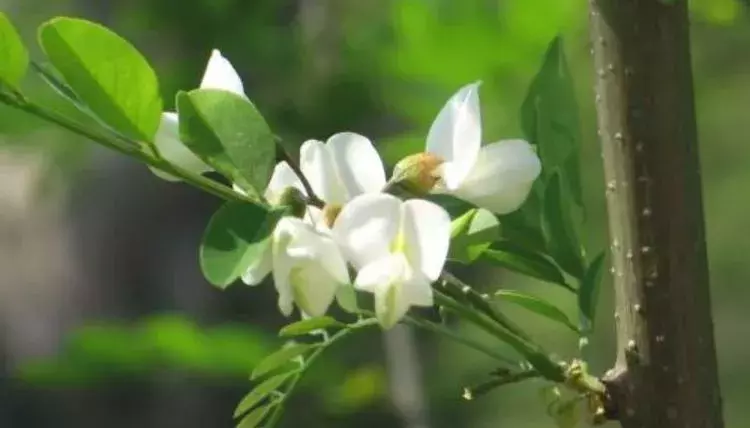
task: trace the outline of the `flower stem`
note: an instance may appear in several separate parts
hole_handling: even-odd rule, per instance
[[[491,348],[462,336],[438,324],[434,323],[411,316],[407,316],[404,320],[404,323],[441,335],[449,339],[504,363],[514,365],[518,365],[518,361],[512,359],[499,353]]]
[[[29,101],[20,94],[10,94],[0,92],[0,102],[63,128],[73,133],[84,137],[98,144],[125,155],[136,159],[164,172],[176,177],[189,184],[227,201],[242,201],[256,204],[260,201],[252,200],[237,193],[227,186],[204,176],[193,173],[173,165],[161,158],[147,143],[130,141],[120,137],[115,138],[87,129],[84,125],[64,116],[53,110],[48,109]]]
[[[328,338],[323,344],[323,346],[317,347],[310,355],[305,362],[303,367],[294,375],[276,404],[271,414],[264,426],[267,428],[271,428],[277,424],[283,411],[283,407],[287,400],[307,369],[320,357],[324,350],[354,332],[364,328],[377,325],[377,320],[373,318],[364,319],[352,324],[349,324]]]
[[[279,136],[275,136],[275,141],[277,145],[281,150],[283,159],[286,162],[299,178],[307,194],[307,204],[320,208],[324,208],[325,202],[316,195],[311,184],[300,168],[299,164],[294,157],[289,151],[287,147],[282,144],[282,140]]]

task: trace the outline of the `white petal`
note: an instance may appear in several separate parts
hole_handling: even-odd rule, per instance
[[[329,229],[325,223],[325,219],[323,215],[323,211],[321,209],[314,206],[308,206],[303,221],[308,224],[319,230],[322,228],[325,229]]]
[[[384,187],[386,178],[382,160],[370,140],[359,134],[348,132],[342,132],[334,135],[328,139],[326,146],[331,153],[335,162],[339,177],[347,191],[349,199],[364,193],[378,192]]]
[[[303,143],[300,149],[300,167],[302,172],[308,180],[313,190],[321,199],[330,204],[344,204],[348,199],[348,195],[340,180],[332,154],[322,142],[317,140],[308,140]]]
[[[337,290],[341,285],[330,274],[324,267],[320,265],[317,259],[313,258],[305,261],[301,259],[295,268],[292,269],[290,281],[292,285],[294,300],[301,311],[314,317],[322,316],[326,313],[328,308],[333,301]]]
[[[291,217],[284,217],[279,221],[274,230],[272,238],[272,273],[274,284],[278,294],[278,303],[280,311],[287,316],[291,315],[293,308],[293,291],[291,287],[290,276],[293,266],[293,259],[288,253],[288,248],[295,238],[297,226]]]
[[[477,158],[481,143],[481,122],[478,89],[481,82],[476,82],[463,87],[451,97],[439,113],[432,125],[427,136],[426,151],[440,157],[445,161],[443,175],[443,180],[448,189],[456,189],[469,172]]]
[[[404,273],[404,267],[406,263],[404,256],[401,254],[388,254],[383,257],[373,261],[360,269],[355,280],[354,288],[371,293],[376,293],[378,289],[386,286],[398,280],[401,280]]]
[[[248,285],[259,285],[265,277],[271,272],[272,266],[272,250],[270,245],[263,254],[262,256],[255,260],[251,266],[246,271],[241,278],[244,283]]]
[[[430,307],[434,305],[433,294],[433,290],[431,284],[432,281],[417,271],[413,271],[413,275],[404,283],[402,291],[403,299],[409,303],[409,305],[414,306]]]
[[[392,328],[408,311],[410,304],[403,292],[405,283],[410,275],[410,269],[406,260],[402,254],[392,254],[365,266],[359,273],[354,286],[364,291],[369,291],[375,294],[375,312],[379,322],[384,329]]]
[[[219,50],[213,49],[200,85],[200,89],[220,89],[232,92],[241,96],[245,96],[243,85],[239,76],[229,61],[221,54]]]
[[[511,212],[519,208],[528,196],[534,181],[541,172],[541,163],[532,146],[524,140],[504,140],[484,146],[481,150],[475,166],[460,188],[453,192],[454,195],[478,206],[492,211],[498,214],[503,214]]]
[[[299,219],[287,217],[281,220],[274,234],[277,243],[274,255],[274,278],[281,299],[288,292],[301,311],[314,316],[323,315],[332,302],[339,287],[349,283],[348,271],[344,259],[333,240],[329,236],[316,232],[313,227]],[[286,307],[281,310],[291,310]]]
[[[402,205],[402,230],[404,241],[404,248],[408,261],[414,269],[420,272],[430,281],[436,280],[445,264],[449,246],[451,229],[451,221],[447,212],[439,206],[426,200],[413,199],[406,202]]]
[[[178,115],[173,112],[164,112],[161,117],[161,121],[154,139],[154,145],[159,153],[165,160],[174,165],[186,170],[200,175],[213,169],[205,163],[188,149],[179,138],[179,126]],[[152,170],[160,177],[172,181],[180,181],[177,178],[152,168]]]
[[[294,187],[301,191],[304,194],[306,194],[304,187],[300,179],[287,162],[283,161],[275,165],[273,172],[266,189],[264,196],[267,200],[275,204],[281,196],[284,190],[289,187]]]
[[[375,193],[360,195],[344,206],[334,224],[332,232],[335,239],[347,259],[358,269],[389,254],[391,245],[398,233],[400,225],[400,206],[402,202],[392,195]]]

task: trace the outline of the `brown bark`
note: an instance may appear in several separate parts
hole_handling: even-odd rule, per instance
[[[618,419],[624,428],[715,428],[723,426],[711,313],[689,44],[687,1],[649,0],[590,0],[590,28],[596,75],[596,97],[599,132],[604,160],[616,302],[618,356],[616,367],[606,376],[613,401],[608,406],[610,417]]]

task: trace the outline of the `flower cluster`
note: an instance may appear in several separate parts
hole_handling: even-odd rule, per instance
[[[462,87],[439,112],[428,133],[424,152],[407,157],[396,165],[391,179],[387,181],[383,163],[370,140],[361,135],[349,132],[335,134],[326,141],[308,140],[300,147],[300,169],[314,192],[325,204],[322,209],[309,205],[301,217],[284,217],[276,225],[267,252],[247,268],[241,280],[250,285],[258,284],[271,273],[278,295],[278,305],[282,313],[290,316],[296,304],[303,316],[322,316],[336,298],[342,304],[352,284],[348,266],[355,268],[354,289],[374,294],[376,317],[384,328],[390,328],[405,315],[411,306],[433,306],[433,294],[431,285],[439,276],[445,263],[450,243],[451,219],[444,209],[432,202],[422,199],[403,200],[383,192],[388,183],[398,182],[407,185],[419,195],[430,193],[447,193],[498,214],[514,211],[524,202],[541,170],[541,163],[532,146],[524,140],[503,140],[482,146],[478,82]],[[164,112],[155,144],[163,158],[184,169],[199,173],[210,172],[210,168],[179,141],[176,113]],[[245,96],[241,81],[231,64],[214,49],[200,87],[222,89]],[[307,198],[302,180],[285,161],[275,167],[264,196],[272,204],[278,204],[291,187]]]

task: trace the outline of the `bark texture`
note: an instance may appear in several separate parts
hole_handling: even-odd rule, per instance
[[[689,43],[687,2],[681,0],[590,0],[590,29],[595,68],[598,123],[606,176],[613,274],[616,292],[618,351],[617,365],[607,376],[613,402],[609,403],[610,417],[618,419],[624,428],[715,428],[723,426],[711,312]]]

